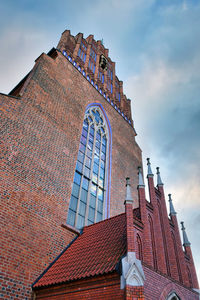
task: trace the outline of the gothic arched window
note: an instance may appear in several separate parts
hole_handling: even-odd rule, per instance
[[[148,216],[149,224],[150,231],[151,237],[151,243],[152,247],[153,259],[154,269],[157,270],[157,261],[156,250],[155,241],[154,230],[153,221],[150,215]]]
[[[143,261],[143,256],[142,243],[141,239],[138,233],[137,235],[137,240],[138,254],[139,260]]]
[[[83,227],[100,221],[106,217],[105,211],[107,210],[106,204],[106,194],[108,174],[109,148],[109,133],[107,123],[100,106],[96,105],[87,109],[85,115],[79,149],[71,196],[69,207],[67,222],[70,225],[80,229]]]

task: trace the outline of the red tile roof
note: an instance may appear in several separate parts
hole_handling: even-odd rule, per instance
[[[39,279],[33,286],[33,288],[61,283],[91,276],[98,275],[114,271],[119,260],[126,252],[126,225],[125,214],[121,214],[119,215],[92,225],[84,227],[82,234],[68,247],[64,251],[46,272]],[[136,210],[134,210],[134,215],[136,214]]]

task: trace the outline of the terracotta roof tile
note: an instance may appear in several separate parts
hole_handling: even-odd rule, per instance
[[[126,252],[126,227],[125,214],[121,214],[119,215],[92,225],[84,227],[82,234],[68,247],[63,252],[58,258],[36,282],[33,286],[33,288],[61,283],[87,277],[114,271],[119,260]]]

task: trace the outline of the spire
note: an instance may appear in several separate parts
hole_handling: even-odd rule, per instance
[[[131,193],[130,184],[129,180],[130,182],[130,178],[128,176],[126,179],[126,193],[125,204],[128,203],[132,204],[133,203],[133,199]]]
[[[149,177],[153,177],[154,175],[152,172],[150,160],[150,158],[147,158],[147,162],[148,170],[147,179]]]
[[[185,231],[184,222],[181,222],[181,224],[182,228],[181,228],[183,235],[183,246],[190,246],[191,244],[188,239],[187,235]]]
[[[138,172],[139,180],[138,187],[145,187],[145,185],[143,179],[142,172],[141,171],[141,167],[138,167]]]
[[[169,213],[170,216],[175,215],[176,215],[176,212],[173,205],[172,201],[171,194],[168,194],[169,198],[169,202],[170,214]]]
[[[160,174],[159,167],[155,168],[157,169],[157,185],[159,186],[163,186],[164,185],[161,179]]]

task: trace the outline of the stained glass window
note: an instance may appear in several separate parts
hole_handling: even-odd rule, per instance
[[[96,107],[91,107],[86,112],[83,124],[82,132],[76,166],[68,214],[67,221],[68,224],[77,228],[80,229],[84,226],[92,224],[101,221],[104,217],[104,213],[106,181],[107,159],[106,160],[108,149],[108,141],[107,126],[100,108]]]

